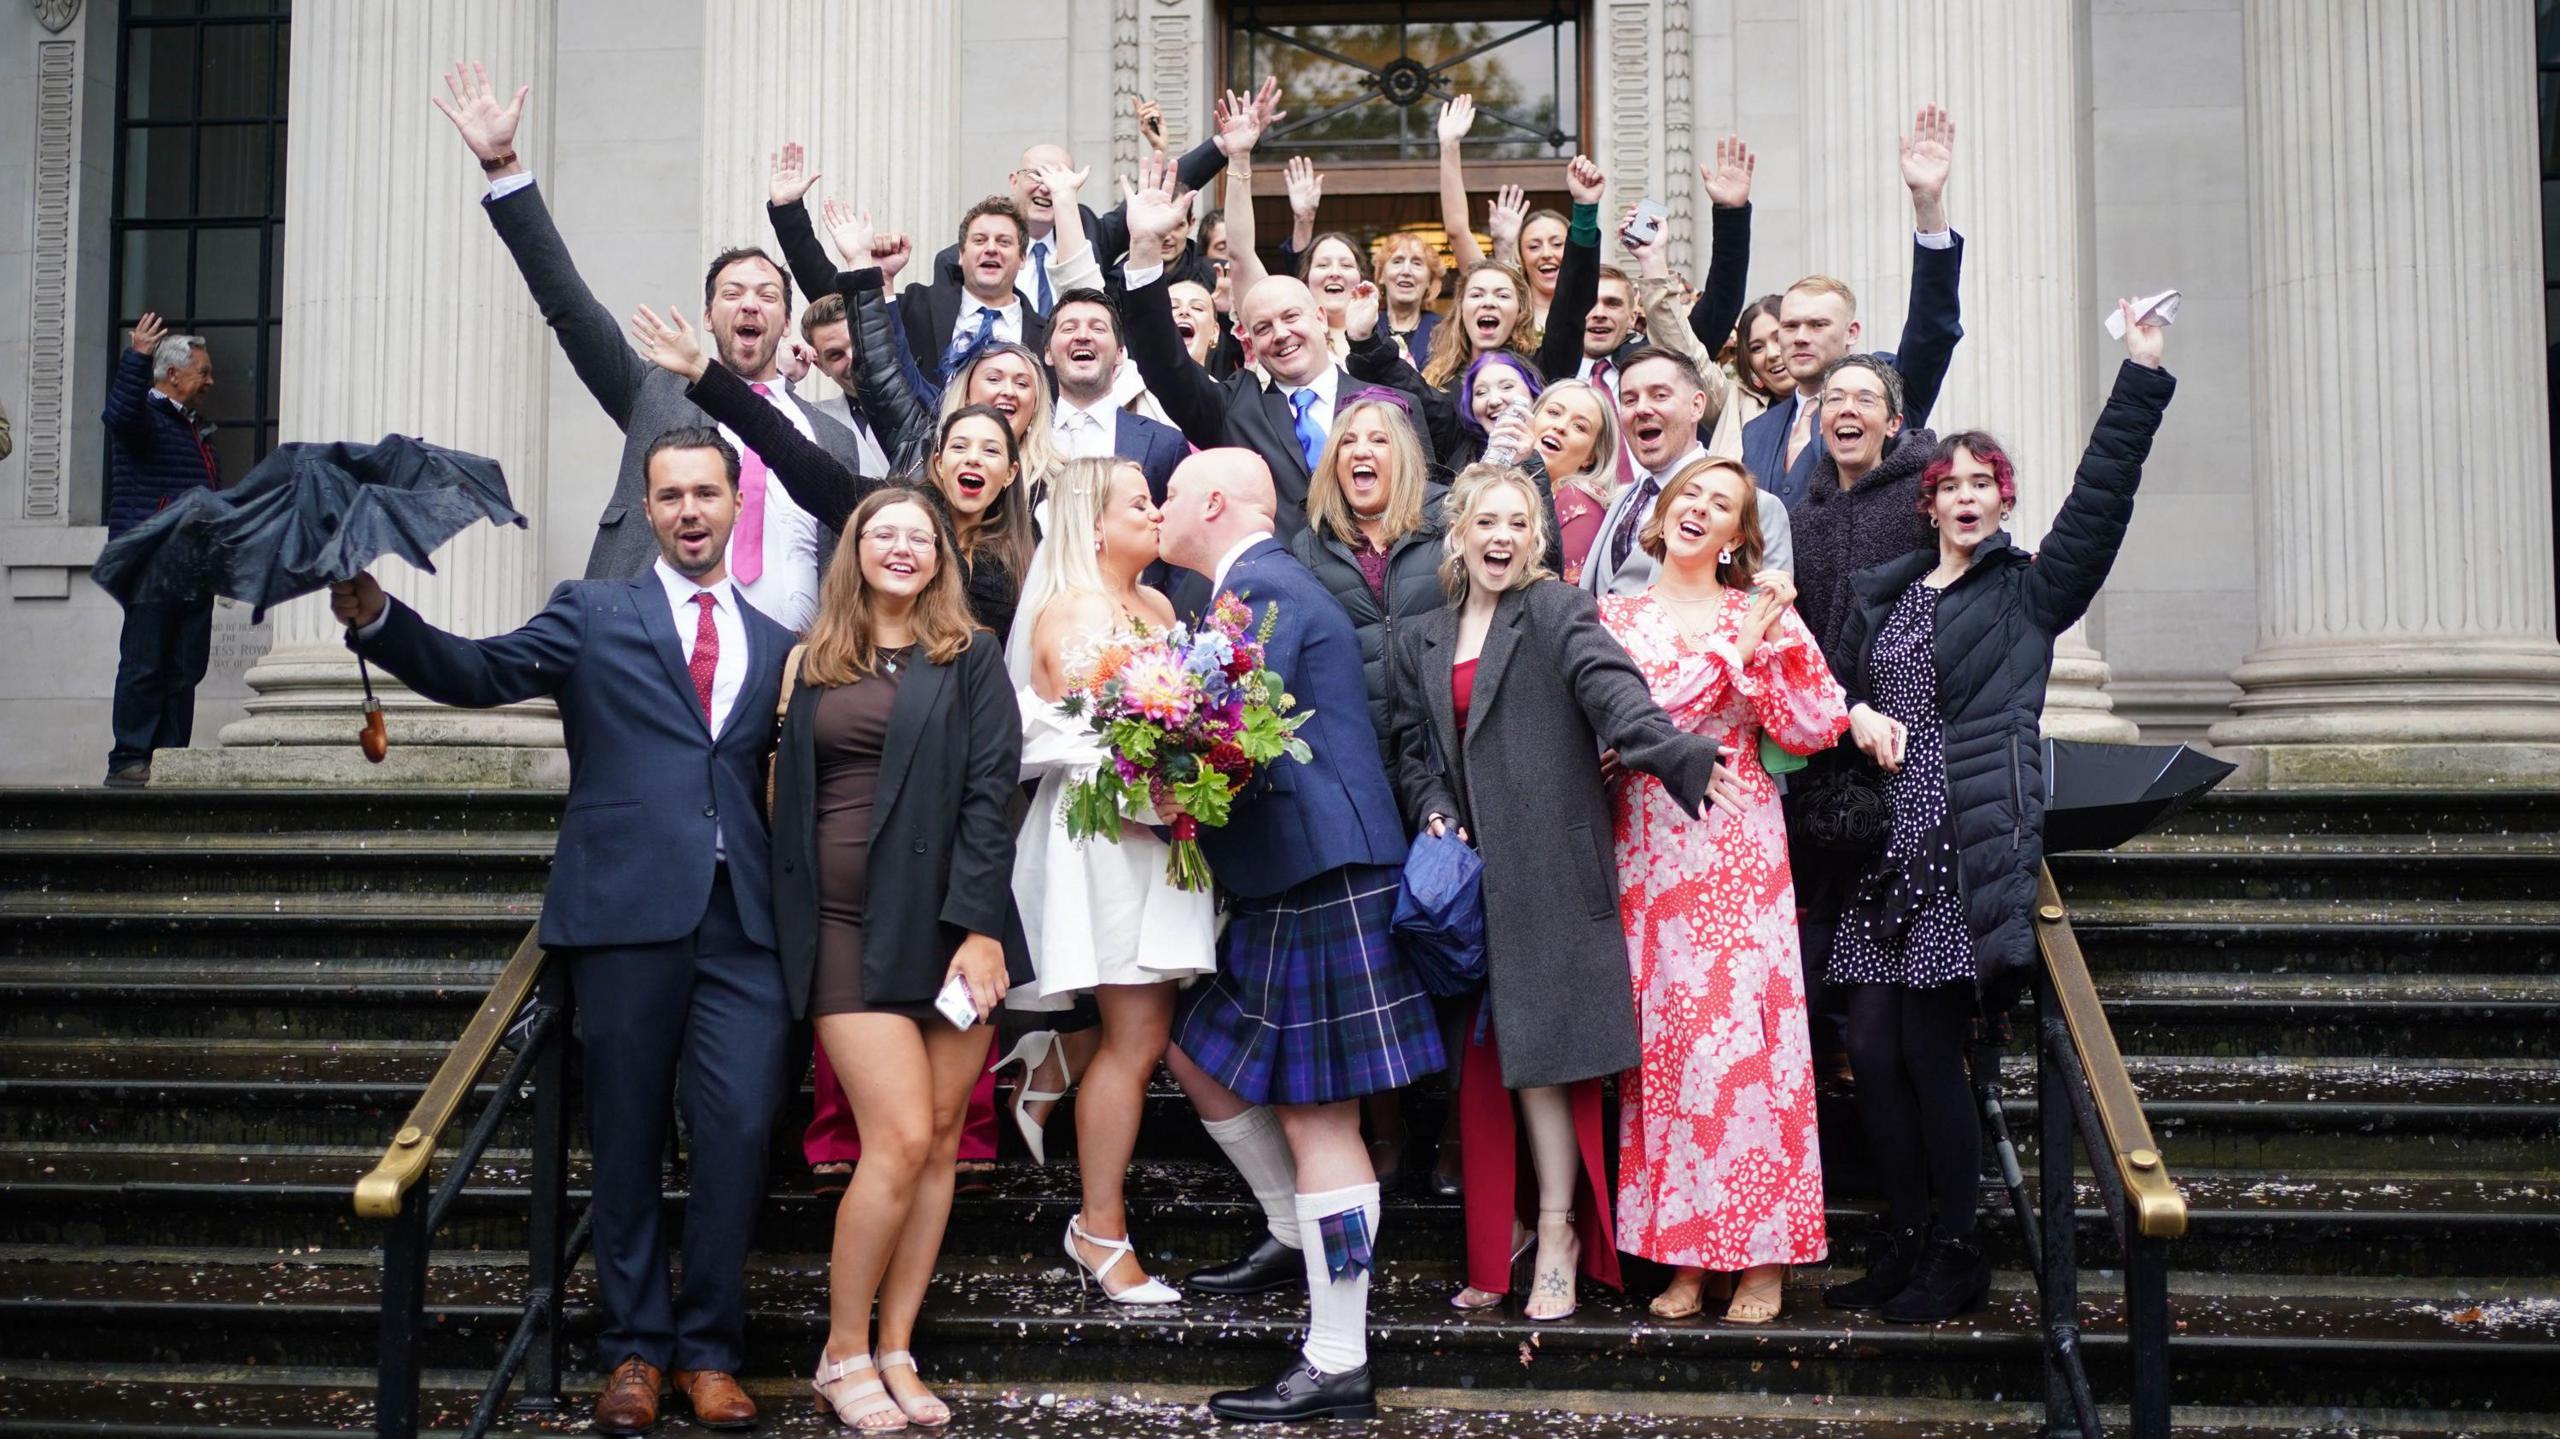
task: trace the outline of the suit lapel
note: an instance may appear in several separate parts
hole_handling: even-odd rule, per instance
[[[1470,744],[1483,730],[1518,642],[1516,627],[1526,605],[1520,591],[1510,591],[1503,596],[1491,621],[1480,653],[1475,682],[1471,694],[1466,741]]]
[[[631,583],[633,598],[642,626],[668,675],[688,709],[699,715],[700,704],[664,591],[654,573],[648,573]]]
[[[890,813],[913,765],[920,737],[926,732],[948,686],[950,669],[918,659],[902,668],[884,742],[877,793],[874,801],[871,832],[876,839],[885,816]]]
[[[1455,789],[1461,782],[1451,763],[1459,753],[1459,737],[1455,720],[1452,662],[1455,623],[1456,609],[1445,607],[1432,615],[1423,633],[1425,652],[1422,677],[1436,742],[1436,754],[1448,783]]]

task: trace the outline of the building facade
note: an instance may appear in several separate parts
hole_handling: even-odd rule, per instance
[[[431,618],[470,634],[510,628],[583,564],[621,442],[560,357],[478,207],[481,177],[428,100],[450,58],[482,56],[500,87],[533,87],[521,144],[595,293],[618,312],[689,296],[712,251],[762,239],[766,155],[785,138],[807,143],[822,182],[931,246],[1038,141],[1066,143],[1103,197],[1140,154],[1131,100],[1158,100],[1174,149],[1206,136],[1215,85],[1276,69],[1300,129],[1265,140],[1263,235],[1285,228],[1278,158],[1312,152],[1325,167],[1328,229],[1434,228],[1431,92],[1454,81],[1486,98],[1469,161],[1472,183],[1553,191],[1576,150],[1604,164],[1615,205],[1661,199],[1684,273],[1704,262],[1701,162],[1729,130],[1756,149],[1753,293],[1819,269],[1850,281],[1875,344],[1899,328],[1910,250],[1894,140],[1923,100],[1947,104],[1959,128],[1950,213],[1968,238],[1963,341],[1935,421],[2002,434],[2021,466],[2020,538],[2032,543],[2054,512],[2121,351],[2099,325],[2108,301],[2176,286],[2186,296],[2170,344],[2182,391],[2153,456],[2132,538],[2096,612],[2060,655],[2048,728],[2103,737],[2210,738],[2274,782],[2560,777],[2560,646],[2555,646],[2549,286],[2540,192],[2557,147],[2536,98],[2536,56],[2560,64],[2547,0],[1409,0],[1404,4],[1161,0],[8,0],[0,17],[0,251],[0,402],[14,445],[0,465],[0,782],[93,782],[104,758],[118,610],[90,581],[107,481],[99,408],[125,325],[148,308],[212,342],[220,457],[235,477],[276,441],[413,434],[499,458],[533,527],[458,539],[432,576],[385,576]],[[184,777],[354,778],[355,668],[316,602],[250,623],[225,607]],[[485,717],[393,703],[407,773],[500,779],[556,773],[556,729],[540,707]]]

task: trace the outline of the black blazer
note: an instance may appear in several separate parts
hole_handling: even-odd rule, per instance
[[[917,371],[936,387],[948,384],[951,378],[941,367],[963,309],[976,303],[956,278],[938,278],[930,284],[909,284],[900,297],[901,336]],[[1027,301],[1021,301],[1017,292],[1013,298],[1020,303],[1022,318],[1020,342],[1035,354],[1044,353],[1047,320]]]
[[[1015,842],[1007,811],[1020,784],[1020,716],[995,635],[979,631],[966,651],[948,664],[916,663],[901,673],[887,733],[873,812],[864,914],[864,1000],[872,1004],[929,1002],[942,987],[951,957],[969,933],[989,934],[1002,942],[1011,983],[1028,983],[1034,975],[1012,893]],[[817,773],[813,726],[822,688],[804,683],[795,689],[775,747],[772,895],[777,944],[795,1017],[806,1014],[817,958],[819,879],[815,825]]]

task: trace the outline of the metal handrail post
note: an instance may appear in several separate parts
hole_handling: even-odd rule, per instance
[[[414,1186],[403,1195],[397,1214],[384,1226],[376,1432],[380,1439],[412,1439],[418,1433],[428,1236],[425,1228],[426,1192]]]
[[[2170,1327],[2167,1293],[2167,1240],[2138,1232],[2128,1236],[2125,1310],[2131,1361],[2131,1414],[2134,1439],[2169,1439],[2172,1407],[2168,1358]]]
[[[2066,1093],[2072,1078],[2051,1044],[2046,1019],[2059,1011],[2051,980],[2040,970],[2036,978],[2038,1106],[2038,1185],[2041,1210],[2039,1268],[2039,1321],[2045,1335],[2046,1427],[2050,1439],[2080,1439],[2084,1431],[2071,1377],[2063,1360],[2077,1348],[2078,1275],[2076,1249],[2076,1208],[2073,1177],[2077,1135],[2074,1111]]]
[[[545,1049],[533,1068],[534,1118],[529,1185],[528,1269],[529,1299],[537,1308],[536,1329],[523,1372],[518,1411],[549,1412],[560,1409],[565,1347],[562,1319],[566,1278],[567,1186],[570,1128],[568,1093],[572,999],[563,965],[552,964],[541,975],[533,1002],[560,1015],[542,1039]]]

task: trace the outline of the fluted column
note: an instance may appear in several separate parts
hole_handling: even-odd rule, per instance
[[[543,514],[546,338],[539,314],[477,203],[481,180],[448,123],[427,103],[451,57],[489,56],[494,83],[535,87],[518,150],[538,173],[545,153],[542,99],[550,91],[551,6],[542,0],[402,0],[402,4],[307,6],[294,17],[289,105],[294,129],[285,179],[291,204],[283,268],[281,438],[288,440],[368,440],[396,431],[499,460],[521,513]],[[307,759],[314,771],[348,771],[361,705],[356,664],[321,595],[276,610],[272,652],[249,671],[249,716],[224,728],[224,746],[334,746]],[[541,605],[537,547],[527,530],[474,525],[438,552],[433,576],[387,560],[374,570],[387,589],[438,626],[476,637],[514,628]],[[558,746],[558,724],[548,701],[485,713],[431,707],[375,670],[374,688],[390,711],[396,776],[419,746]]]
[[[2251,0],[2244,12],[2250,193],[2260,641],[2233,677],[2245,691],[2211,741],[2243,747],[2270,782],[2477,781],[2560,775],[2560,648],[2554,645],[2553,539],[2541,326],[2541,234],[2534,132],[2533,16],[2531,7],[2414,0],[2338,0],[2314,7]],[[2413,391],[2411,363],[2424,356],[2433,382]]]
[[[765,217],[768,155],[785,139],[800,140],[822,177],[808,198],[813,207],[831,193],[872,212],[882,231],[905,231],[916,240],[917,269],[952,238],[945,233],[970,202],[962,191],[957,139],[964,107],[956,82],[956,5],[939,0],[722,0],[704,7],[702,229],[706,254],[732,244],[771,245]],[[1043,76],[981,76],[982,84],[1039,84]]]
[[[1816,0],[1805,11],[1804,50],[1822,72],[1821,104],[1807,104],[1807,254],[1858,292],[1863,348],[1890,348],[1898,338],[1910,282],[1911,210],[1898,176],[1896,142],[1925,101],[1945,104],[1957,126],[1957,153],[1947,201],[1951,222],[1969,237],[1962,282],[1964,341],[1930,419],[1933,430],[1984,428],[2001,437],[2018,466],[2019,498],[2010,531],[2030,548],[2042,537],[2066,493],[2097,407],[2087,363],[2096,313],[2084,292],[2089,254],[2080,6],[2060,0],[1907,0],[1885,7],[1854,0]],[[2045,733],[2070,738],[2131,741],[2137,734],[2102,691],[2107,667],[2076,626],[2059,641],[2044,717]]]

